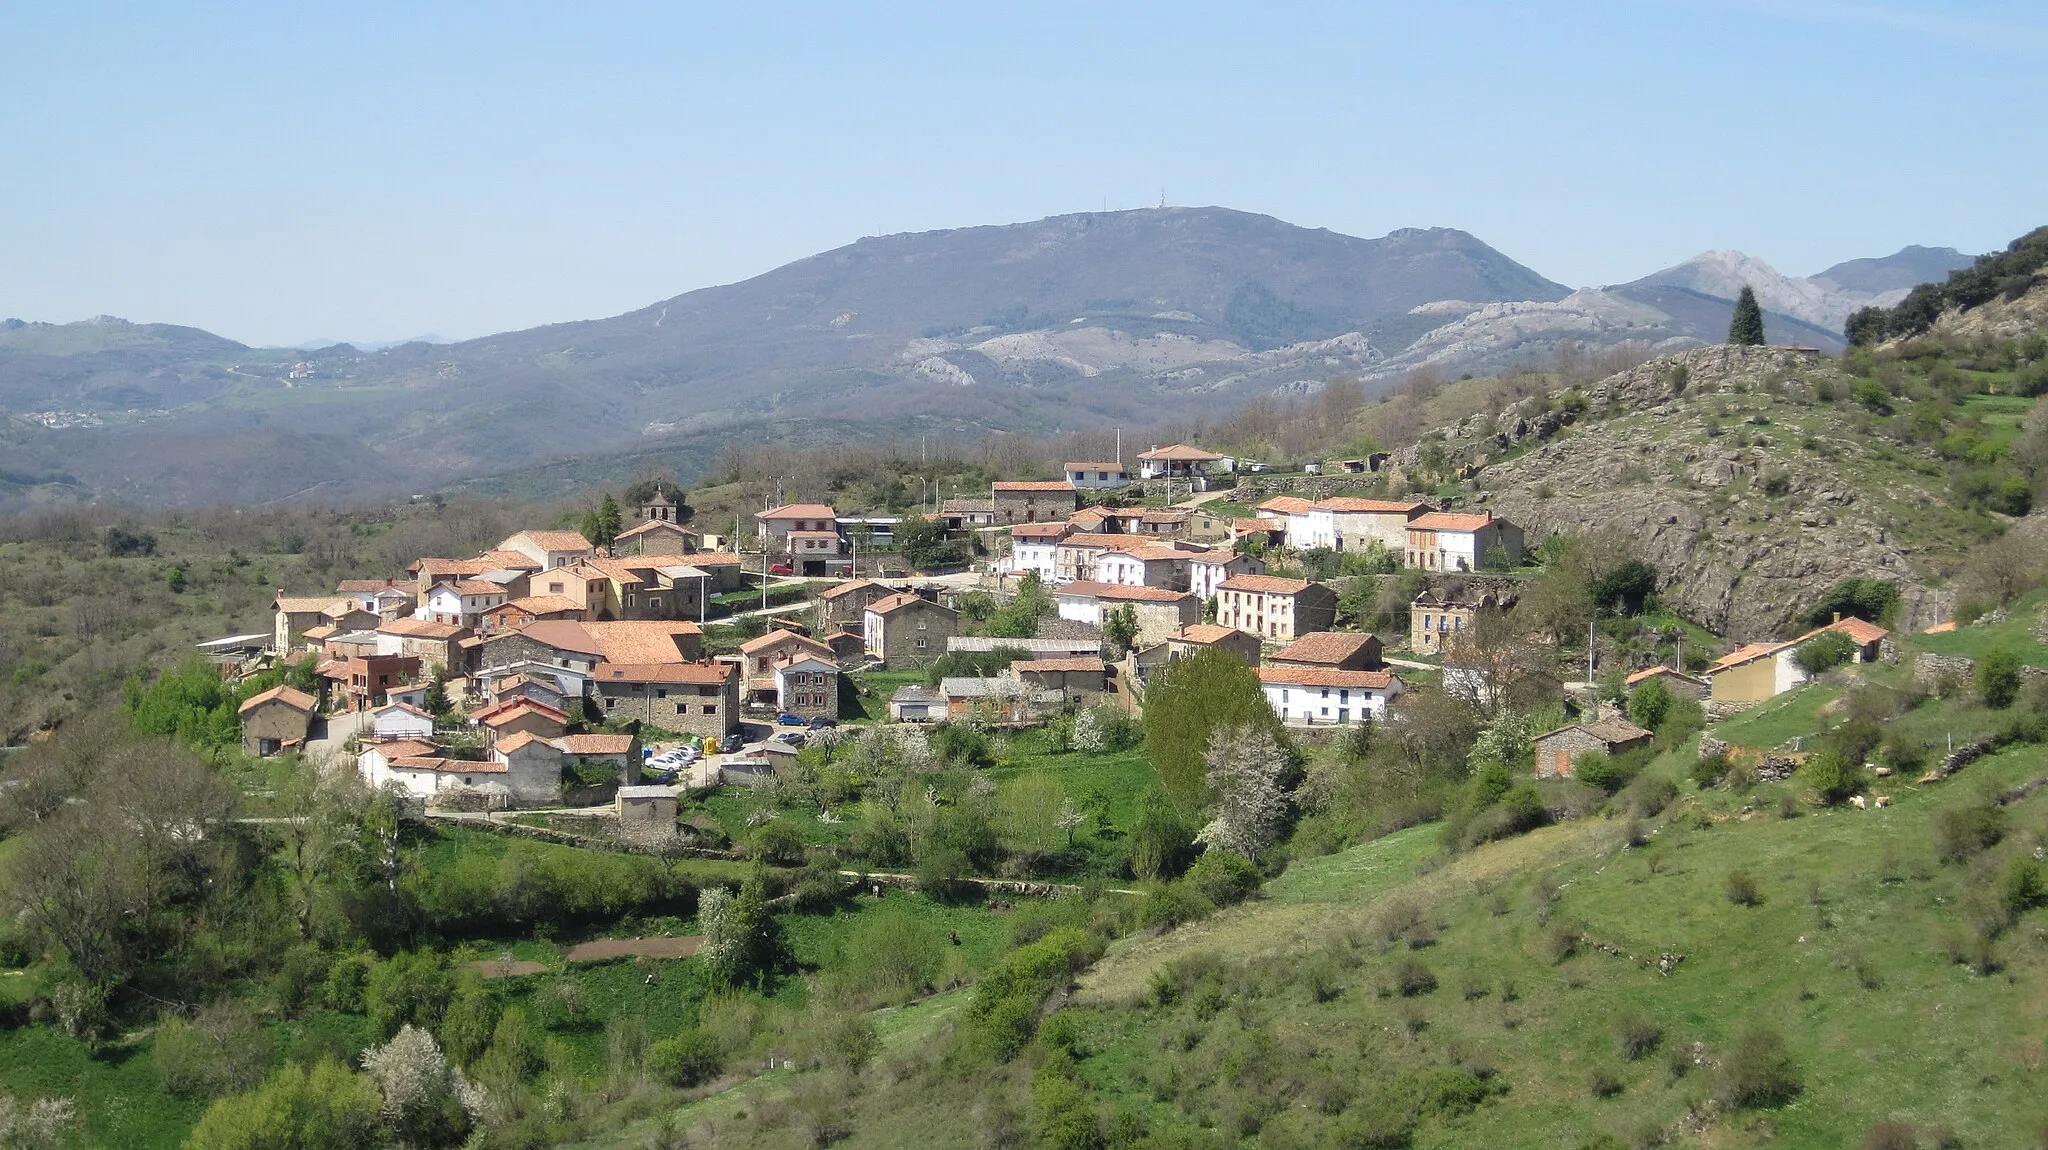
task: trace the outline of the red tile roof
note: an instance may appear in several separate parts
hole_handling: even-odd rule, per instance
[[[1080,672],[1087,673],[1102,673],[1106,671],[1106,666],[1101,659],[1077,657],[1063,658],[1049,658],[1015,661],[1010,666],[1012,671],[1020,673],[1034,672],[1051,673]]]
[[[1184,443],[1177,443],[1166,447],[1156,448],[1139,454],[1137,458],[1146,460],[1180,462],[1209,462],[1220,461],[1224,456]]]
[[[1846,635],[1861,646],[1881,641],[1891,633],[1887,629],[1851,615],[1800,636],[1802,641],[1826,631],[1835,631]]]
[[[1191,594],[1158,587],[1137,587],[1089,581],[1074,581],[1053,590],[1056,596],[1118,601],[1145,602],[1177,602],[1195,598]]]
[[[742,654],[753,655],[785,645],[830,655],[830,648],[818,640],[784,628],[777,628],[741,644],[738,649]]]
[[[375,743],[364,749],[374,749],[388,760],[399,758],[423,756],[440,749],[435,743],[417,739],[400,739],[379,743]]]
[[[1354,657],[1374,642],[1374,636],[1362,633],[1314,632],[1303,636],[1270,657],[1274,662],[1287,662],[1336,665]]]
[[[1270,511],[1285,514],[1299,513],[1311,510],[1316,506],[1313,501],[1293,496],[1274,496],[1256,505],[1255,510],[1263,512]]]
[[[576,602],[564,596],[552,595],[532,595],[513,600],[492,609],[492,613],[525,613],[537,616],[569,612],[581,612],[584,608]]]
[[[1660,665],[1638,671],[1626,677],[1625,684],[1629,686],[1633,686],[1643,681],[1656,676],[1668,675],[1698,683],[1698,679],[1690,674]]]
[[[642,535],[666,531],[691,536],[701,536],[701,533],[675,523],[662,520],[649,519],[621,532],[615,539],[628,539]]]
[[[1173,639],[1199,645],[1212,645],[1238,634],[1243,634],[1250,638],[1256,638],[1234,628],[1215,624],[1191,624],[1183,627],[1172,636]]]
[[[1057,481],[1017,481],[997,482],[992,485],[992,490],[998,493],[1057,493],[1072,494],[1075,489],[1072,483],[1064,480]]]
[[[1292,686],[1347,688],[1370,690],[1385,690],[1396,680],[1392,671],[1353,671],[1319,667],[1309,667],[1266,664],[1257,669],[1261,683]]]
[[[867,610],[881,614],[887,614],[902,608],[918,604],[946,611],[950,609],[923,599],[913,593],[904,592],[870,603]]]
[[[497,754],[507,754],[521,749],[533,743],[539,743],[553,750],[559,751],[561,749],[551,740],[526,731],[522,731],[497,742],[494,749]]]
[[[523,537],[545,551],[590,551],[593,545],[580,532],[552,530],[526,530],[513,535],[506,543]],[[514,550],[508,547],[507,551]]]
[[[837,519],[836,512],[827,505],[812,503],[800,503],[779,506],[756,513],[756,518],[761,520],[784,519]]]
[[[1394,501],[1363,498],[1334,497],[1321,500],[1314,506],[1331,511],[1349,513],[1393,513],[1408,514],[1427,508],[1428,504],[1412,501]]]
[[[312,696],[288,686],[280,685],[252,696],[238,706],[238,713],[246,713],[263,704],[275,701],[309,714],[318,708],[317,700]]]
[[[1274,576],[1239,574],[1231,577],[1219,585],[1218,589],[1269,594],[1297,595],[1315,585],[1309,581]]]
[[[624,754],[630,751],[635,741],[635,736],[628,734],[587,733],[583,734],[569,734],[556,737],[552,741],[554,745],[569,754]]]
[[[406,618],[384,622],[376,629],[380,632],[400,636],[448,641],[464,631],[460,626],[427,620]]]
[[[1069,471],[1100,471],[1121,472],[1125,469],[1121,463],[1103,461],[1068,461],[1063,464],[1063,469]]]
[[[1439,511],[1426,514],[1411,520],[1408,525],[1410,529],[1456,532],[1470,532],[1479,530],[1495,521],[1495,517],[1488,513],[1479,514],[1444,512]]]
[[[1026,538],[1031,539],[1046,538],[1056,540],[1064,537],[1074,529],[1070,523],[1048,522],[1050,523],[1033,523],[1016,525],[1011,528],[1012,539]]]
[[[826,601],[832,601],[865,589],[870,589],[886,591],[887,588],[866,579],[855,579],[840,583],[820,593],[819,598]]]
[[[461,579],[450,585],[456,593],[463,595],[503,594],[505,590],[504,586],[483,579]]]

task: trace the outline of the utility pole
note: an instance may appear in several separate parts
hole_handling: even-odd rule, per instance
[[[1588,627],[1587,666],[1587,681],[1589,688],[1589,695],[1592,701],[1592,718],[1597,721],[1599,717],[1599,692],[1595,676],[1595,623],[1589,620]]]

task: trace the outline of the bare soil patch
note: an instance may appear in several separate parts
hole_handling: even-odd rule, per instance
[[[513,977],[546,972],[548,968],[544,963],[530,960],[519,960],[508,962],[497,960],[477,960],[466,964],[469,968],[485,978]]]
[[[569,962],[590,961],[629,956],[671,959],[687,957],[695,953],[702,941],[701,936],[681,936],[594,940],[578,944],[567,951],[566,957]]]

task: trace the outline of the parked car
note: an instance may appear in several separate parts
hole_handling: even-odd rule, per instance
[[[804,717],[791,713],[781,713],[776,716],[776,725],[783,726],[800,727],[805,725],[807,721]]]
[[[743,748],[745,741],[742,735],[736,732],[725,735],[718,745],[719,753],[728,754],[736,753]]]
[[[833,728],[838,725],[838,719],[820,715],[810,719],[806,727],[811,730],[819,730]]]
[[[806,733],[800,729],[785,729],[777,732],[773,741],[778,741],[793,747],[803,747],[807,740]]]
[[[770,575],[779,576],[789,576],[793,575],[793,570],[788,564],[778,563],[770,566],[768,570]]]

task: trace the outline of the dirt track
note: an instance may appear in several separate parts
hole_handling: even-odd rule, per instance
[[[595,940],[578,944],[567,951],[566,958],[569,962],[592,961],[627,956],[636,956],[658,958],[681,958],[694,954],[703,940],[698,936]]]

